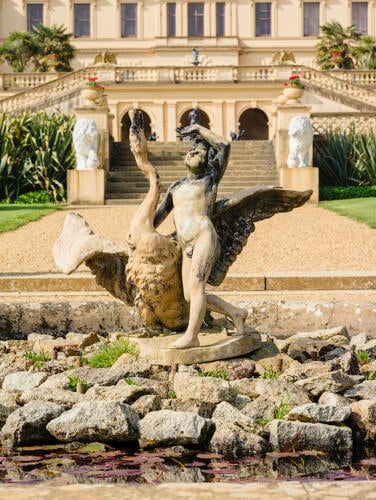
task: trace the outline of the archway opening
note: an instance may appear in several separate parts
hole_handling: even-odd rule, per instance
[[[131,122],[129,117],[128,112],[124,114],[124,115],[121,122],[121,140],[124,141],[128,142],[129,140],[129,131]],[[151,120],[149,116],[145,111],[141,110],[142,112],[143,119],[144,123],[144,132],[147,140],[150,136],[152,131],[151,130]]]
[[[241,136],[241,140],[268,140],[269,135],[268,118],[266,114],[261,110],[257,108],[249,108],[242,113],[239,120],[239,130],[244,130],[244,134]]]
[[[210,121],[208,115],[204,111],[199,108],[197,108],[198,114],[197,119],[197,123],[209,129],[210,127]],[[194,109],[190,109],[183,113],[183,114],[180,119],[180,126],[184,127],[190,125],[192,113],[193,111],[194,113]]]

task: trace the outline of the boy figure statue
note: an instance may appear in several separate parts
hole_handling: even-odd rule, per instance
[[[231,318],[235,326],[238,335],[244,334],[244,324],[247,317],[247,310],[238,308],[211,294],[206,294],[205,288],[214,263],[218,257],[220,249],[218,236],[212,222],[211,218],[216,200],[218,185],[225,171],[229,160],[230,146],[229,142],[213,132],[198,124],[194,124],[177,130],[180,137],[193,136],[193,148],[187,153],[184,163],[188,170],[188,175],[170,186],[155,215],[154,222],[155,228],[164,220],[170,211],[174,208],[174,221],[178,243],[182,250],[182,279],[185,299],[189,302],[190,306],[188,327],[181,338],[169,346],[173,348],[187,348],[199,346],[198,336],[207,309],[220,313]]]

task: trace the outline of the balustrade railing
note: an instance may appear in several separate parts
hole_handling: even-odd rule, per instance
[[[315,113],[311,114],[311,121],[315,134],[322,135],[329,131],[334,131],[347,132],[354,129],[356,132],[365,133],[376,129],[376,113],[359,113],[355,114],[351,112],[345,113]]]

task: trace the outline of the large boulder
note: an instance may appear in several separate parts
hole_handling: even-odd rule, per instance
[[[215,423],[217,428],[220,425],[226,425],[227,423],[231,423],[235,424],[239,427],[246,431],[255,433],[259,433],[261,430],[260,426],[257,423],[255,418],[249,417],[233,406],[229,403],[223,402],[218,404],[214,411],[212,415],[212,419]]]
[[[0,390],[0,427],[2,427],[10,414],[17,410],[19,407],[17,403],[15,395],[3,390]]]
[[[206,448],[215,428],[212,421],[204,418],[193,412],[182,412],[167,410],[162,410],[148,413],[139,423],[140,435],[139,443],[142,448],[161,446],[173,446],[177,445],[188,446],[198,446],[201,448]]]
[[[341,424],[351,416],[351,410],[348,406],[340,407],[325,405],[321,405],[313,403],[303,405],[294,408],[285,416],[286,420],[306,422],[316,423],[337,424]]]
[[[122,403],[130,404],[136,401],[140,397],[144,395],[149,394],[154,391],[148,389],[146,386],[130,385],[126,383],[121,385],[111,386],[101,386],[97,384],[90,388],[89,388],[84,397],[84,400],[92,401],[93,400],[100,401],[98,400],[113,401],[117,400]]]
[[[278,420],[273,420],[264,428],[269,433],[269,443],[274,450],[281,451],[303,451],[308,450],[321,451],[340,458],[342,465],[349,465],[352,455],[352,432],[350,428],[318,423],[308,423]]]
[[[5,424],[1,432],[1,440],[4,446],[8,447],[32,445],[41,443],[45,444],[51,441],[51,436],[46,429],[46,425],[53,419],[57,417],[64,411],[63,407],[51,402],[33,401],[29,403],[13,412],[7,419]]]
[[[62,406],[65,410],[69,409],[74,405],[82,401],[83,395],[76,392],[66,390],[62,389],[54,389],[53,391],[47,388],[42,387],[38,387],[33,389],[26,391],[21,394],[19,399],[20,403],[24,404],[28,403],[32,401],[39,401],[52,402]]]
[[[354,440],[357,444],[355,451],[360,457],[364,451],[373,458],[376,447],[376,401],[363,400],[352,403],[350,407],[352,412],[349,424],[353,430],[354,434]]]
[[[51,420],[47,426],[48,431],[57,439],[64,442],[75,441],[127,442],[136,440],[138,436],[138,423],[139,419],[137,414],[129,405],[123,404],[117,401],[88,401],[77,404],[70,410],[61,414],[58,418]]]
[[[10,392],[22,392],[26,390],[32,389],[41,385],[47,378],[47,374],[42,372],[36,372],[22,371],[9,374],[5,378],[2,386],[3,390]]]
[[[228,381],[219,378],[209,377],[204,377],[184,372],[177,372],[174,378],[174,390],[178,399],[186,400],[189,399],[196,399],[202,401],[217,403],[224,401],[233,401],[237,395],[235,390]]]
[[[355,382],[353,378],[345,373],[341,370],[336,370],[336,371],[325,373],[317,376],[304,379],[296,382],[296,385],[303,388],[311,394],[311,396],[316,397],[320,396],[323,392],[327,391],[336,393],[344,391],[354,386]]]
[[[376,401],[376,380],[365,380],[359,384],[355,387],[346,391],[343,396],[356,399],[365,399],[373,401]]]
[[[267,451],[268,443],[265,439],[258,435],[245,430],[235,423],[226,422],[228,423],[216,424],[216,429],[210,442],[209,450],[213,452],[222,454],[227,458],[239,458],[256,454],[262,454]]]

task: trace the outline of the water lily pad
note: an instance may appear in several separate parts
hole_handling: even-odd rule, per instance
[[[108,449],[107,445],[103,443],[98,442],[94,442],[86,445],[78,449],[77,452],[82,453],[87,453],[104,452]]]

